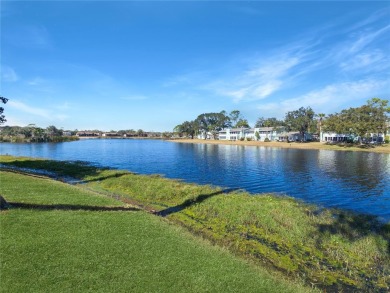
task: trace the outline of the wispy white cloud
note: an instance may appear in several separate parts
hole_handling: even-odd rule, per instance
[[[57,121],[63,121],[70,117],[69,116],[69,115],[59,112],[59,111],[58,107],[59,107],[63,108],[60,110],[64,110],[64,105],[60,105],[60,106],[52,108],[33,107],[23,102],[15,100],[11,100],[7,103],[7,107],[10,107],[8,108],[14,112],[12,113],[20,112],[34,116],[40,120],[42,121],[46,121],[46,123],[51,123]]]
[[[357,24],[352,25],[348,30],[330,26],[328,32],[324,26],[321,34],[312,33],[296,41],[271,50],[259,52],[256,57],[246,63],[246,68],[240,68],[236,70],[236,74],[223,75],[219,76],[213,81],[207,83],[204,89],[211,91],[216,95],[230,97],[234,103],[246,101],[266,100],[275,97],[277,93],[288,88],[295,91],[303,89],[307,91],[315,87],[322,86],[322,90],[312,90],[310,95],[302,96],[297,100],[286,100],[284,107],[289,108],[287,104],[291,101],[296,107],[296,103],[316,100],[319,104],[327,96],[331,96],[339,90],[344,94],[337,99],[342,101],[351,95],[371,95],[365,88],[376,88],[376,85],[383,85],[381,80],[375,81],[373,74],[384,73],[382,78],[389,76],[386,72],[390,67],[390,55],[383,46],[389,38],[390,25],[384,25],[376,22],[384,19],[386,13],[382,11],[369,16]],[[318,83],[308,82],[314,78]],[[342,25],[341,21],[338,25]]]
[[[163,86],[178,87],[185,87],[209,92],[217,96],[230,98],[234,103],[264,100],[274,97],[277,93],[283,90],[316,87],[320,85],[330,91],[336,79],[340,79],[339,84],[347,84],[353,82],[356,78],[360,80],[370,78],[370,73],[377,73],[390,68],[389,54],[384,51],[380,44],[385,38],[390,29],[390,25],[382,26],[372,26],[375,22],[384,17],[384,13],[375,13],[359,23],[351,26],[351,29],[339,29],[333,25],[322,27],[321,35],[313,31],[305,37],[271,50],[263,50],[253,53],[253,58],[246,56],[241,60],[228,60],[234,68],[225,72],[221,67],[217,74],[209,72],[198,74],[186,74],[172,78],[166,82]],[[317,76],[317,84],[309,84],[309,80]],[[344,23],[337,24],[341,27]],[[330,85],[326,85],[327,81]]]
[[[377,30],[370,32],[363,31],[359,33],[359,35],[355,41],[350,44],[349,43],[349,48],[348,50],[351,54],[359,52],[371,44],[378,38],[384,34],[390,31],[390,25],[381,28]]]
[[[372,25],[382,20],[386,20],[386,24],[388,22],[388,18],[390,13],[390,7],[386,7],[378,10],[367,17],[354,24],[347,27],[342,30],[343,33],[346,33],[353,32],[369,25]]]
[[[51,116],[50,113],[47,109],[35,107],[30,106],[22,102],[14,100],[10,100],[7,104],[10,108],[29,114],[35,115],[44,118],[48,118],[48,120]]]
[[[29,122],[25,120],[25,116],[24,118],[19,117],[15,117],[12,115],[8,115],[7,113],[6,118],[6,120],[5,125],[12,126],[26,126],[30,123]]]
[[[2,66],[1,67],[1,81],[6,82],[15,82],[19,80],[19,78],[14,69],[8,66],[4,66],[6,65]]]
[[[262,104],[257,107],[261,112],[265,112],[277,117],[282,117],[289,111],[295,110],[300,107],[311,107],[318,113],[322,112],[323,113],[330,114],[337,111],[341,108],[347,106],[360,105],[377,93],[385,92],[389,90],[390,80],[383,80],[368,79],[349,82],[344,82],[331,84],[317,90],[313,90],[293,98],[282,100],[278,102],[271,102]]]
[[[345,61],[340,63],[340,68],[344,71],[353,71],[358,69],[365,71],[381,71],[387,69],[385,68],[390,68],[390,57],[381,50],[376,49],[370,52],[365,52],[356,55],[350,58]]]
[[[389,62],[390,55],[388,49],[382,46],[390,41],[388,32],[390,31],[390,25],[379,26],[379,28],[371,27],[364,27],[358,26],[358,29],[352,31],[348,30],[348,32],[340,41],[336,42],[328,49],[328,53],[323,58],[323,64],[333,68],[337,74],[337,70],[341,70],[341,73],[348,71],[353,71],[354,76],[365,75],[377,72],[381,70],[385,70],[390,67]]]
[[[240,72],[237,72],[235,76],[215,81],[206,85],[205,88],[213,91],[218,95],[226,96],[232,98],[234,102],[247,101],[253,101],[263,99],[269,96],[282,88],[289,82],[288,76],[292,69],[304,61],[297,55],[288,55],[284,53],[265,60],[252,60],[253,64],[247,65],[249,67]]]

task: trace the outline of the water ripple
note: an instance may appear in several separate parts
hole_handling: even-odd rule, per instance
[[[252,193],[272,192],[292,196],[313,203],[329,207],[338,207],[376,215],[386,220],[390,220],[390,155],[360,152],[339,152],[335,151],[286,149],[224,145],[190,144],[173,143],[162,141],[140,140],[110,140],[83,140],[69,143],[47,144],[0,144],[0,153],[21,156],[41,157],[59,160],[80,160],[144,174],[162,174],[169,178],[176,178],[195,183],[219,185],[225,187],[244,189]]]

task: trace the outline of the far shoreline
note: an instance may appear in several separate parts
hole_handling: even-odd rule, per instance
[[[180,143],[207,144],[222,145],[253,146],[262,147],[277,148],[298,149],[321,150],[346,151],[353,151],[372,152],[377,153],[390,154],[390,144],[385,144],[372,147],[363,148],[356,145],[351,146],[347,145],[335,144],[328,144],[320,142],[306,142],[302,143],[298,142],[277,142],[273,141],[269,142],[257,141],[227,141],[223,140],[185,139],[176,139],[172,140],[168,140],[171,142]]]

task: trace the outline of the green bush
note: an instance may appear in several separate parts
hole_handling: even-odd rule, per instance
[[[390,143],[390,135],[387,135],[385,138],[385,143],[388,143],[386,144]]]
[[[270,142],[270,139],[269,138],[265,138],[264,141],[265,142]]]
[[[252,141],[252,138],[249,137],[245,140],[249,141]]]
[[[244,141],[245,139],[246,138],[242,137],[241,136],[240,141]]]

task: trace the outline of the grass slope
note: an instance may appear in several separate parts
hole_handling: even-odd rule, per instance
[[[328,292],[349,291],[376,292],[388,292],[390,288],[390,224],[381,224],[374,217],[355,214],[337,210],[320,209],[315,206],[304,204],[293,199],[266,194],[254,196],[238,191],[228,191],[209,186],[201,186],[168,179],[158,176],[142,176],[123,171],[96,168],[85,164],[57,162],[5,156],[0,158],[3,165],[31,168],[38,168],[53,171],[62,176],[74,176],[85,182],[80,186],[120,199],[125,202],[131,202],[150,210],[158,210],[157,214],[185,227],[192,232],[228,249],[234,253],[261,265],[280,271],[293,278],[304,279],[307,283],[323,288]]]
[[[89,182],[89,186],[97,190],[120,194],[137,200],[143,204],[159,210],[160,214],[221,245],[242,256],[277,269],[291,276],[298,276],[310,283],[333,291],[346,290],[357,290],[377,292],[387,292],[390,288],[390,225],[381,225],[374,217],[333,210],[319,209],[315,206],[305,204],[287,197],[280,197],[267,194],[254,196],[244,192],[232,191],[227,193],[209,186],[199,186],[161,178],[128,174],[117,178],[111,177],[101,181]]]
[[[310,291],[293,283],[272,277],[264,271],[234,257],[226,251],[210,245],[193,237],[181,228],[172,225],[160,218],[89,191],[51,180],[6,172],[0,172],[0,193],[15,206],[0,212],[0,257],[1,261],[0,274],[1,283],[0,292],[245,292],[305,292]]]

